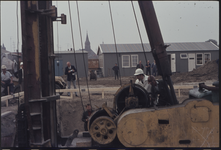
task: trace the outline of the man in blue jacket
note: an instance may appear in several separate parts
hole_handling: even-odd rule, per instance
[[[75,74],[77,71],[77,70],[73,65],[72,66],[70,62],[67,62],[67,67],[65,69],[65,75],[67,75],[67,79],[68,89],[70,89],[71,85],[71,81],[73,84],[75,90],[76,88],[76,79]],[[77,92],[75,92],[75,96],[78,97]],[[68,97],[70,94],[70,92],[68,92]]]

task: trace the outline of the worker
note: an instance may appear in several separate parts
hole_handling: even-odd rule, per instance
[[[76,88],[76,79],[75,74],[77,71],[77,70],[73,65],[72,66],[70,62],[67,62],[67,67],[65,69],[65,75],[67,75],[68,90],[69,88],[70,90],[71,85],[71,81],[73,84],[75,90]],[[78,97],[77,92],[75,92],[75,96]],[[70,96],[70,92],[68,92],[68,96]]]
[[[145,65],[146,69],[146,75],[148,75],[148,72],[150,76],[151,74],[151,65],[148,59],[146,66]]]
[[[116,81],[116,76],[118,80],[118,74],[119,68],[116,62],[115,65],[112,69],[113,71],[114,69],[115,79]]]
[[[83,113],[82,120],[84,123],[84,130],[87,131],[88,131],[87,125],[88,121],[88,119],[91,115],[93,111],[90,104],[86,104],[88,105],[85,105],[86,109],[87,110]]]
[[[135,84],[138,84],[145,88],[149,94],[149,98],[150,98],[151,105],[153,104],[157,104],[157,98],[158,100],[157,96],[159,93],[158,84],[154,77],[155,76],[150,75],[152,76],[148,76],[144,74],[142,69],[138,68],[138,70],[137,68],[134,75],[136,76],[137,80],[136,79]]]
[[[144,67],[142,63],[140,59],[139,64],[138,63],[136,69],[140,68],[141,69],[142,69],[143,71]]]
[[[25,90],[24,89],[24,73],[23,66],[23,62],[20,62],[20,69],[16,72],[14,73],[15,77],[19,79],[19,82],[21,91]]]
[[[7,67],[4,65],[2,65],[1,68],[2,69],[1,76],[1,82],[2,86],[4,89],[4,94],[7,95],[8,95],[7,87],[9,87],[9,90],[10,94],[13,94],[13,89],[14,87],[12,74],[8,71],[6,71]]]
[[[133,75],[135,75],[137,79],[136,78],[135,84],[138,84],[145,88],[149,94],[151,91],[151,87],[149,83],[148,82],[148,77],[150,76],[145,75],[142,69],[138,68],[137,70],[136,68],[135,74]]]
[[[158,82],[156,81],[154,76],[150,75],[148,78],[148,82],[151,86],[151,93],[150,98],[153,103],[154,101],[156,105],[157,103],[157,101],[158,97],[157,97],[159,93]]]

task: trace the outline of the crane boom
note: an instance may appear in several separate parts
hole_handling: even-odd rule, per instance
[[[161,75],[166,86],[165,87],[167,90],[167,95],[168,99],[172,105],[178,104],[170,76],[171,76],[171,69],[169,61],[166,50],[166,47],[169,45],[165,45],[162,37],[159,25],[157,19],[156,15],[152,1],[138,1],[140,9],[143,19],[146,30],[149,40],[151,47],[151,51],[156,62],[156,63],[158,70],[159,75]],[[169,86],[170,88],[167,87]]]

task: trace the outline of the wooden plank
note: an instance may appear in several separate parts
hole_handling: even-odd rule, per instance
[[[20,92],[20,93],[13,94],[13,95],[2,96],[1,99],[2,102],[8,100],[8,99],[12,99],[13,97],[14,94],[14,98],[15,97],[16,97],[24,95],[24,92]]]
[[[91,92],[100,92],[105,91],[103,92],[110,91],[116,91],[121,87],[109,87],[103,88],[104,87],[100,88],[89,88],[90,93]],[[174,85],[174,89],[191,89],[195,86],[192,85]],[[56,92],[79,92],[79,89],[56,89]],[[87,92],[88,90],[89,89],[84,88],[86,89],[80,89],[81,92]]]
[[[60,96],[60,99],[71,99],[71,97],[69,96]]]
[[[110,91],[116,91],[120,88],[118,87],[111,87],[105,88],[101,87],[103,88],[89,88],[90,93],[91,92],[95,92]],[[56,89],[56,92],[79,92],[79,89]],[[89,90],[86,89],[80,89],[81,92],[87,92]]]

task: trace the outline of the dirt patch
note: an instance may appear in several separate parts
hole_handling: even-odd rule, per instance
[[[105,102],[107,102],[107,106],[112,107],[113,97],[114,99],[114,94],[112,93],[105,93],[105,96],[103,100],[101,95],[90,95],[91,102],[90,100],[89,102],[89,98],[87,94],[82,94],[82,103],[81,100],[79,97],[75,97],[72,99],[63,99],[57,100],[57,115],[58,131],[61,133],[58,133],[62,136],[67,136],[71,134],[75,129],[78,129],[80,131],[84,131],[84,122],[80,119],[82,119],[83,111],[84,113],[85,108],[84,106],[89,103],[91,103],[93,111],[94,109],[95,111],[97,107],[101,107],[101,105]]]
[[[193,71],[185,73],[176,73],[171,76],[173,83],[186,82],[200,82],[208,80],[218,80],[218,63],[217,65],[216,60],[208,62],[207,63],[203,65],[198,68],[193,70]]]

